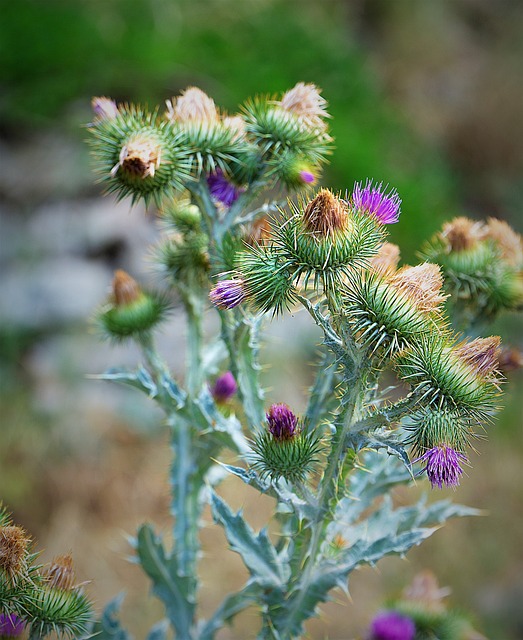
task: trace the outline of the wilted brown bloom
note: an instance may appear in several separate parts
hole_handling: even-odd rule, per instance
[[[476,242],[482,238],[483,226],[481,222],[474,221],[465,217],[458,217],[444,224],[442,234],[448,241],[451,250],[456,251],[462,251],[471,248]]]
[[[483,230],[483,238],[492,240],[500,250],[503,259],[512,266],[517,267],[523,266],[523,244],[522,237],[517,233],[504,221],[494,218],[489,218],[487,224]]]
[[[74,588],[75,576],[72,557],[70,553],[65,555],[55,557],[49,567],[44,572],[44,578],[49,586],[60,590],[67,591]]]
[[[501,372],[505,374],[519,369],[523,367],[523,353],[518,349],[514,347],[509,348],[504,347],[499,351],[498,365]]]
[[[457,353],[461,360],[472,367],[479,376],[487,377],[498,369],[499,363],[499,351],[501,340],[497,335],[485,338],[477,338],[469,342],[464,342],[457,347]]]
[[[116,306],[123,306],[131,304],[137,300],[142,296],[142,291],[137,282],[126,272],[122,270],[116,270],[112,284],[114,301]]]
[[[230,130],[233,134],[233,140],[236,140],[245,136],[246,131],[245,122],[241,116],[237,115],[238,116],[227,116],[222,119],[222,123],[226,129]]]
[[[91,102],[92,108],[94,112],[96,117],[100,120],[105,120],[112,119],[116,118],[119,114],[118,108],[115,102],[109,98],[103,97],[93,97]]]
[[[348,225],[348,217],[346,205],[343,201],[335,197],[333,193],[327,189],[321,189],[314,199],[310,201],[305,209],[303,217],[305,227],[307,231],[324,237],[346,229]]]
[[[186,123],[194,122],[199,123],[205,122],[209,123],[218,121],[219,117],[215,103],[207,94],[198,88],[194,87],[189,87],[178,97],[166,102],[168,110],[167,114],[168,120]]]
[[[11,584],[16,584],[19,577],[24,577],[27,569],[27,564],[28,548],[31,541],[29,536],[21,527],[8,525],[10,526],[0,527],[0,570]]]
[[[267,216],[263,216],[254,221],[254,222],[251,226],[245,238],[246,243],[252,246],[265,243],[271,236],[271,226]]]
[[[137,134],[122,148],[119,157],[119,161],[112,170],[110,174],[115,175],[120,168],[132,175],[143,178],[154,177],[156,170],[160,165],[161,161],[161,147],[155,139],[143,134]]]
[[[439,266],[431,263],[424,263],[413,267],[409,266],[403,267],[393,275],[390,279],[391,284],[408,295],[414,304],[422,311],[431,312],[437,309],[444,301],[446,297],[442,292],[443,278]]]
[[[372,269],[383,274],[392,273],[396,270],[400,257],[400,250],[398,246],[389,242],[384,242],[379,249],[378,253],[370,259],[369,264]]]
[[[327,102],[320,94],[319,89],[313,84],[307,84],[300,82],[284,94],[280,102],[282,108],[293,113],[311,125],[324,128],[325,124],[322,119],[329,116],[325,109]]]

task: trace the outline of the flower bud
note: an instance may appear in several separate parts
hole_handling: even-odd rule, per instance
[[[106,334],[113,339],[120,340],[149,332],[164,319],[169,307],[167,300],[161,295],[144,292],[135,280],[124,271],[116,270],[113,282],[113,290],[111,302],[98,314],[98,322]]]
[[[396,611],[389,610],[380,612],[376,616],[371,623],[369,633],[369,640],[414,640],[416,629],[414,621],[411,618]]]
[[[318,460],[317,456],[320,449],[320,439],[312,433],[306,433],[298,426],[298,419],[288,406],[284,404],[273,404],[266,415],[267,425],[267,430],[257,434],[253,443],[253,453],[250,459],[253,465],[263,478],[267,476],[274,480],[282,477],[292,482],[303,481]]]
[[[212,303],[220,309],[232,309],[242,303],[246,298],[246,294],[243,280],[236,278],[218,282],[216,286],[210,292],[209,297]]]
[[[441,490],[445,484],[446,487],[455,487],[459,485],[460,477],[463,473],[461,463],[468,461],[465,455],[444,444],[440,444],[425,452],[416,462],[425,462],[424,470],[427,474],[433,488],[437,487]]]
[[[215,381],[211,387],[211,393],[215,401],[219,404],[223,404],[230,400],[237,391],[237,384],[233,375],[229,370],[227,372],[219,376]]]
[[[43,575],[47,585],[50,587],[67,591],[73,589],[75,580],[75,575],[73,567],[73,561],[71,553],[64,555],[55,557],[49,567],[44,571]]]

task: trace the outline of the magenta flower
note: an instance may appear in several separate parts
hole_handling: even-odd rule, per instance
[[[232,309],[244,301],[246,296],[242,280],[238,279],[230,279],[218,282],[216,286],[211,290],[209,296],[212,303],[220,309]]]
[[[213,198],[227,207],[230,207],[237,199],[241,191],[240,189],[233,184],[229,182],[223,172],[219,168],[215,171],[207,176],[207,182],[211,194]]]
[[[0,637],[14,638],[20,636],[24,630],[25,626],[25,622],[15,614],[11,613],[10,614],[0,613]]]
[[[299,176],[302,182],[306,184],[314,184],[316,181],[316,176],[310,171],[306,170],[302,170],[299,172]]]
[[[383,611],[378,614],[371,623],[369,640],[413,640],[416,632],[415,625],[412,619],[397,612],[393,611]]]
[[[451,447],[441,444],[427,451],[419,458],[415,462],[422,461],[426,463],[424,468],[433,488],[437,486],[438,488],[442,489],[444,485],[448,487],[454,487],[458,486],[460,477],[463,473],[460,463],[468,460],[465,455],[456,451]]]
[[[217,403],[225,403],[237,392],[237,384],[233,375],[230,371],[228,371],[217,378],[211,388],[211,393]]]
[[[355,208],[375,216],[381,224],[392,224],[398,222],[400,213],[401,200],[395,189],[390,190],[388,194],[385,193],[381,183],[378,185],[373,185],[371,180],[367,180],[364,187],[361,183],[355,183],[352,195],[352,202]]]
[[[282,403],[283,404],[272,404],[266,415],[269,430],[276,440],[288,440],[294,437],[297,433],[298,418],[296,416],[287,405]]]

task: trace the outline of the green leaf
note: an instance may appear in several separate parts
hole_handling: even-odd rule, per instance
[[[101,618],[94,626],[92,636],[97,638],[97,640],[131,640],[132,636],[121,626],[119,619],[119,612],[125,596],[125,593],[120,593],[107,604],[104,610]]]
[[[269,539],[267,532],[264,528],[256,535],[249,525],[244,520],[240,512],[234,515],[229,507],[215,492],[211,490],[211,506],[214,520],[223,527],[227,538],[232,550],[240,554],[244,563],[252,576],[252,580],[262,587],[283,589],[288,578],[288,567],[282,563],[276,550]]]
[[[149,525],[144,525],[138,530],[137,543],[137,551],[140,562],[145,572],[153,582],[152,592],[163,602],[170,621],[179,637],[189,639],[193,637],[193,623],[195,607],[194,603],[190,601],[189,595],[192,591],[192,582],[195,578],[188,576],[179,576],[176,555],[167,556],[160,539],[156,536]]]
[[[213,640],[217,631],[223,628],[224,625],[230,622],[235,615],[251,605],[260,603],[261,599],[261,590],[259,585],[255,582],[251,581],[239,592],[228,595],[209,620],[204,623],[199,633],[199,640]]]
[[[148,371],[144,368],[140,368],[136,371],[132,371],[124,368],[111,368],[104,373],[99,375],[93,376],[96,379],[107,380],[134,387],[139,389],[151,398],[156,397],[158,390]]]
[[[154,625],[149,632],[147,636],[146,640],[166,640],[169,627],[169,620],[163,619]]]

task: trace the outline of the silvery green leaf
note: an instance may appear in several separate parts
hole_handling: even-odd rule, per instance
[[[203,428],[208,429],[210,424],[212,427],[209,433],[215,433],[220,432],[230,437],[225,439],[224,446],[228,446],[240,453],[244,453],[250,450],[243,432],[241,424],[234,414],[228,417],[223,415],[217,408],[213,398],[208,389],[204,387],[195,403],[201,412],[203,418],[202,420]]]
[[[107,604],[103,612],[101,619],[95,624],[92,636],[102,640],[131,640],[132,636],[121,626],[119,619],[119,612],[125,596],[125,593],[120,593]]]
[[[160,382],[162,387],[166,392],[171,399],[174,400],[177,406],[177,409],[181,409],[185,405],[186,399],[186,394],[177,384],[167,373],[163,373]]]
[[[261,588],[256,582],[251,581],[239,592],[228,595],[209,620],[203,623],[199,633],[199,640],[213,640],[217,631],[223,628],[225,624],[229,623],[236,614],[253,604],[259,604],[261,600]]]
[[[288,578],[289,568],[282,563],[275,548],[272,544],[264,528],[257,535],[245,521],[240,512],[234,514],[229,507],[215,492],[211,490],[211,506],[214,520],[223,527],[228,541],[232,550],[240,554],[244,563],[251,574],[252,580],[261,586],[268,588],[283,588]]]
[[[156,385],[147,370],[142,367],[134,371],[129,370],[122,368],[111,368],[104,373],[93,377],[97,379],[113,381],[140,389],[142,391],[152,398],[156,396],[158,391]]]
[[[388,454],[397,458],[404,464],[407,469],[411,470],[411,463],[405,448],[405,444],[399,439],[396,432],[385,429],[378,429],[364,435],[363,447],[369,448],[378,451],[384,448]]]
[[[163,619],[154,625],[149,632],[147,636],[146,640],[166,640],[169,627],[169,622],[167,619]]]
[[[179,576],[175,553],[167,557],[161,541],[154,533],[150,525],[144,525],[138,531],[137,542],[137,551],[142,567],[153,583],[152,591],[163,603],[170,621],[180,638],[192,638],[194,612],[195,606],[188,595],[193,591],[191,582],[195,578],[188,576]]]

